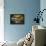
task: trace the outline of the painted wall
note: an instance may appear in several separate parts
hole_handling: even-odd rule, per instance
[[[17,41],[21,38],[25,36],[30,30],[31,32],[32,25],[36,24],[34,23],[36,22],[33,22],[34,17],[38,16],[34,13],[38,11],[39,11],[40,7],[40,0],[9,0],[11,1],[7,0],[4,0],[5,4],[4,2],[5,7],[3,8],[5,8],[4,11],[4,26],[5,30],[4,28],[5,32],[4,30],[5,38],[5,40],[10,41]],[[11,25],[10,22],[10,14],[12,14],[12,13],[16,14],[20,14],[20,13],[25,15],[25,24],[23,25]]]

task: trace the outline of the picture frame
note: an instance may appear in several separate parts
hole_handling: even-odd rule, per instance
[[[10,24],[24,24],[24,18],[25,20],[24,14],[10,14]]]

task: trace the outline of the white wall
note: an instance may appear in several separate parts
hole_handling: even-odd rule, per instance
[[[4,4],[4,0],[0,0],[0,42],[4,41],[4,7],[3,9]]]

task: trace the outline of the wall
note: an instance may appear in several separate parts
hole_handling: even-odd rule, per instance
[[[3,0],[0,0],[0,42],[4,41],[4,4]]]
[[[43,16],[43,23],[41,20],[40,25],[46,26],[46,19],[45,21],[46,17],[46,10],[43,12],[42,18]],[[46,4],[46,0],[41,0],[40,3],[41,1],[40,6],[41,11],[44,9],[46,9]]]
[[[17,41],[21,38],[25,36],[29,31],[31,31],[32,24],[36,24],[33,22],[34,17],[38,16],[34,13],[40,10],[40,0],[9,0],[11,1],[7,0],[4,0],[4,30],[5,40],[10,41]],[[11,13],[18,14],[16,13],[20,14],[20,13],[25,15],[25,24],[23,25],[11,25],[10,22],[10,14],[13,14]]]

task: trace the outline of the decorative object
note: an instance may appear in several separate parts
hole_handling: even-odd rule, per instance
[[[34,40],[33,33],[32,35],[30,31],[27,35],[26,33],[26,36],[18,41],[17,44],[17,46],[31,46]]]
[[[10,14],[10,24],[24,24],[24,14]]]
[[[43,22],[44,21],[42,16],[44,11],[46,10],[46,9],[41,10],[43,11],[39,11],[37,15],[34,19],[35,22],[36,20],[36,23],[40,23],[40,18],[42,21]],[[36,13],[37,13],[37,12],[36,11]]]
[[[24,42],[23,46],[31,46],[33,42],[34,38],[33,40],[33,36],[30,31],[26,36]]]

